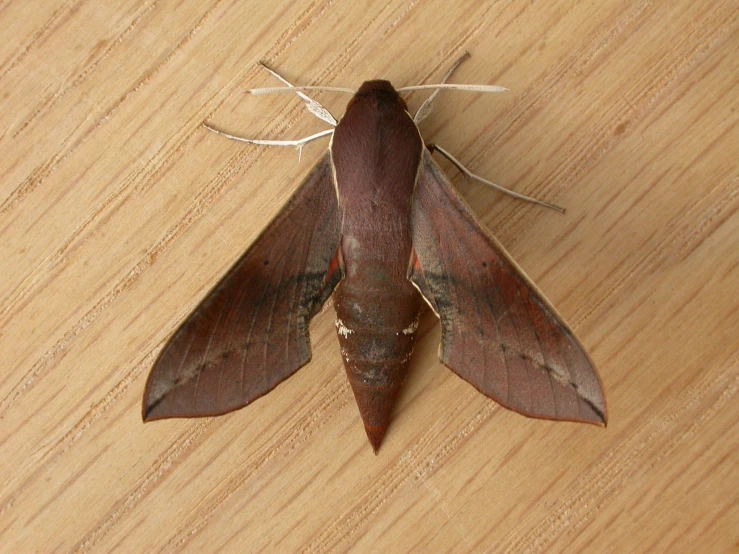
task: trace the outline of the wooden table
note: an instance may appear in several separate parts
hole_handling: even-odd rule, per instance
[[[739,103],[739,11],[735,1],[465,2],[418,1],[356,2],[157,1],[9,0],[0,3],[1,171],[0,194],[0,550],[5,552],[304,551],[406,552],[722,552],[737,548],[739,533],[737,446],[739,365]],[[141,424],[140,403],[147,374],[166,339],[275,214],[327,144],[309,144],[299,159],[295,150],[236,144],[205,130],[203,121],[251,138],[297,138],[327,128],[291,96],[247,96],[246,89],[279,84],[256,64],[261,59],[297,83],[356,87],[366,78],[386,77],[398,86],[435,82],[465,48],[473,55],[453,78],[457,82],[499,84],[511,89],[503,96],[444,91],[421,130],[477,172],[512,189],[567,206],[565,217],[497,194],[445,167],[469,203],[569,321],[597,363],[609,399],[609,428],[525,419],[488,400],[436,361],[440,329],[432,317],[424,319],[412,369],[379,456],[371,452],[341,362],[330,305],[312,323],[313,362],[249,408],[222,417]],[[315,97],[340,117],[347,96],[319,92]],[[407,95],[411,109],[420,106],[425,94]]]

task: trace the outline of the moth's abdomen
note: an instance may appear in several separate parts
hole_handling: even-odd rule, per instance
[[[334,296],[337,315],[336,326],[346,373],[352,387],[369,438],[376,452],[385,433],[393,406],[407,373],[414,346],[422,297],[408,281],[402,285],[384,286],[379,282],[369,282],[365,279],[348,279],[340,282]]]
[[[415,335],[418,323],[418,309],[404,309],[403,304],[408,304],[410,299],[394,290],[383,291],[363,292],[351,288],[351,283],[342,282],[336,298],[337,315],[336,327],[348,376],[352,382],[371,387],[386,388],[400,385],[404,378],[404,372],[413,350]],[[416,290],[411,287],[410,294]]]

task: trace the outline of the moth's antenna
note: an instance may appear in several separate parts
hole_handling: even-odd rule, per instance
[[[258,95],[260,94],[291,93],[298,91],[315,90],[353,94],[357,91],[352,89],[337,87],[313,86],[297,86],[295,87],[277,87],[259,88],[248,90],[247,93]]]
[[[404,92],[421,90],[442,89],[491,93],[507,92],[509,89],[500,86],[488,85],[460,84],[442,84],[419,85],[415,86],[404,87],[396,89],[399,92]]]
[[[486,85],[462,84],[431,84],[429,85],[421,85],[398,88],[396,92],[405,92],[421,90],[444,89],[477,92],[492,93],[506,92],[510,90],[502,86]],[[316,86],[298,86],[294,87],[271,87],[251,89],[246,92],[254,95],[267,94],[292,93],[292,92],[313,90],[353,94],[357,93],[353,89],[338,87]]]

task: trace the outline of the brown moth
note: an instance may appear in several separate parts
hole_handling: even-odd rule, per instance
[[[370,442],[376,454],[385,434],[395,400],[407,374],[423,304],[428,304],[441,321],[442,331],[439,355],[442,362],[474,387],[507,408],[533,418],[606,424],[607,411],[601,383],[590,358],[565,322],[494,237],[477,220],[431,156],[432,148],[425,145],[416,124],[430,111],[428,100],[413,118],[404,100],[387,80],[366,81],[354,95],[333,132],[330,146],[277,216],[180,327],[162,351],[147,381],[143,407],[144,421],[175,417],[213,416],[239,409],[273,389],[311,359],[309,322],[333,293],[337,317],[336,327],[344,365]],[[331,123],[336,120],[321,106],[293,87],[309,104],[309,109]],[[255,144],[279,142],[244,140]]]

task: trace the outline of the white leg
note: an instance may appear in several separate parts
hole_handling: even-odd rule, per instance
[[[433,101],[438,94],[440,89],[436,88],[430,97],[426,99],[417,111],[414,117],[414,121],[417,125],[431,113]],[[443,78],[440,84],[444,84],[461,63],[470,57],[470,53],[466,52],[459,58],[458,58]]]
[[[334,132],[333,129],[324,131],[296,140],[276,140],[254,139],[249,139],[229,134],[203,123],[203,126],[207,129],[217,134],[225,137],[229,139],[250,144],[278,146],[295,146],[299,151],[299,160],[302,155],[302,149],[304,145],[314,140],[330,135]]]
[[[313,115],[335,127],[338,122],[326,108],[316,101],[298,90],[295,90],[296,94],[306,102],[307,108]],[[260,66],[267,70],[271,74],[289,87],[289,88],[297,88],[277,73],[265,65],[264,63],[260,62]]]
[[[437,151],[445,157],[463,173],[468,177],[478,181],[515,198],[523,200],[540,205],[544,207],[565,213],[565,209],[555,205],[530,197],[515,192],[498,185],[472,173],[466,168],[455,158],[449,153],[437,145],[429,146],[432,151]]]

